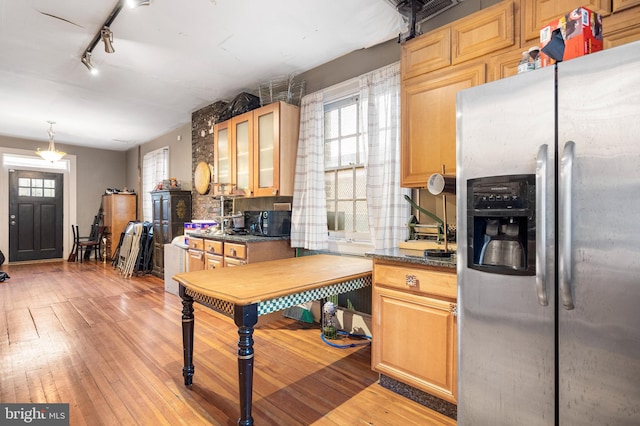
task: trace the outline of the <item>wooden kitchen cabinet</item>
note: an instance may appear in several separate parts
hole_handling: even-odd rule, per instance
[[[224,255],[223,248],[224,242],[216,240],[210,240],[208,239],[204,241],[205,269],[218,269],[224,267]]]
[[[451,65],[451,30],[448,26],[444,28],[432,31],[422,36],[410,40],[403,44],[401,54],[401,74],[403,80],[421,75]]]
[[[457,403],[457,358],[456,279],[455,270],[447,271],[432,268],[427,266],[389,262],[375,259],[373,269],[373,311],[372,368],[380,373],[425,392],[452,403]]]
[[[617,12],[625,9],[640,5],[640,0],[613,0],[613,12]]]
[[[224,239],[191,237],[189,239],[189,252],[188,271],[239,266],[250,263],[255,263],[264,261],[288,258],[295,256],[295,250],[290,247],[290,240],[285,239],[281,240],[262,240],[241,242],[237,241],[228,241]]]
[[[121,235],[130,221],[136,221],[137,217],[137,194],[126,194],[118,193],[116,194],[106,194],[102,196],[103,218],[103,223],[105,227],[106,248],[107,258],[113,259],[119,243]]]
[[[456,95],[459,90],[517,74],[517,65],[524,50],[539,44],[539,31],[542,26],[578,7],[584,6],[603,15],[604,48],[608,48],[635,41],[640,39],[640,0],[512,0],[503,1],[410,40],[401,46],[401,186],[409,188],[425,188],[429,177],[434,173],[442,173],[443,164],[447,175],[455,175],[456,159]]]
[[[214,168],[211,189],[213,195],[229,194],[231,192],[232,174],[232,168],[230,126],[230,120],[215,124],[214,127]]]
[[[522,20],[522,32],[523,46],[527,43],[534,45],[539,41],[540,28],[561,16],[566,14],[578,7],[583,6],[595,12],[600,13],[603,17],[608,16],[611,12],[611,0],[522,0],[523,5]],[[603,25],[603,31],[607,27]]]
[[[622,45],[628,43],[640,40],[640,0],[628,1],[623,1],[617,2],[614,0],[614,13],[603,19],[603,40],[604,48],[606,49]]]
[[[493,52],[519,44],[519,37],[516,37],[515,29],[516,27],[514,5],[513,1],[503,1],[491,7],[482,10],[468,17],[454,22],[451,26],[452,63],[457,64],[481,57]]]
[[[424,188],[430,176],[434,173],[442,173],[443,164],[447,175],[455,175],[456,163],[456,95],[459,90],[485,83],[485,63],[476,61],[464,66],[451,67],[403,81],[401,85],[401,187]]]
[[[517,48],[488,57],[487,64],[487,70],[486,81],[489,82],[512,76],[517,75],[518,71],[518,65],[524,49],[517,47]]]
[[[191,192],[178,190],[151,191],[152,206],[153,246],[153,267],[152,271],[153,275],[160,277],[164,277],[164,245],[172,242],[173,238],[184,234],[184,223],[191,221]]]
[[[225,267],[234,266],[240,266],[246,264],[248,260],[247,255],[247,245],[237,243],[225,242],[223,252],[224,250],[224,263]],[[270,250],[272,248],[265,246],[261,246],[262,249]]]
[[[253,177],[254,173],[253,147],[254,141],[253,136],[254,116],[254,112],[251,111],[232,118],[230,126],[231,146],[232,184],[236,190],[247,196],[253,195]]]
[[[217,158],[214,173],[214,194],[239,194],[256,197],[267,196],[293,196],[293,190],[299,128],[299,107],[282,102],[276,102],[235,117],[228,121],[214,125],[214,152]]]
[[[205,261],[204,244],[205,240],[202,238],[190,237],[188,247],[188,254],[187,271],[189,272],[201,270],[205,269]]]
[[[282,102],[276,102],[254,111],[254,156],[254,167],[253,186],[254,196],[293,196],[295,168],[299,134],[299,107]]]

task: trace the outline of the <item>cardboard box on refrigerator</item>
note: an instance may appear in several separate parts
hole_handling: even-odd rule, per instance
[[[580,7],[542,27],[540,31],[540,60],[541,66],[548,66],[560,61],[564,61],[598,51],[603,49],[602,24],[602,16],[584,7]]]

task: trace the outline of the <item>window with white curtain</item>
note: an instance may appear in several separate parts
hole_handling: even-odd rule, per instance
[[[325,183],[327,207],[327,223],[330,238],[349,241],[370,241],[366,193],[366,175],[365,168],[366,154],[365,139],[362,134],[361,129],[359,97],[354,94],[339,100],[324,104],[324,131]]]
[[[341,252],[346,245],[358,249],[368,246],[378,249],[394,248],[409,235],[406,223],[410,213],[410,206],[403,197],[411,192],[400,186],[400,82],[399,61],[330,88],[306,95],[301,101],[300,135],[296,160],[296,177],[292,207],[291,245],[311,250],[332,250],[332,245]]]
[[[169,178],[169,148],[165,147],[146,153],[143,157],[143,162],[142,166],[143,172],[142,190],[143,206],[143,213],[144,221],[152,222],[152,203],[150,193],[156,186],[160,182]]]

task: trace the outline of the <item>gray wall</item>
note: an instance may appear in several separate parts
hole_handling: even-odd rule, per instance
[[[182,189],[190,190],[192,187],[191,152],[192,139],[191,136],[191,123],[189,122],[174,130],[153,140],[131,149],[126,152],[126,178],[127,186],[135,189],[139,195],[138,202],[138,219],[143,220],[143,197],[150,197],[148,192],[142,194],[142,159],[146,153],[164,147],[169,147],[169,157],[170,161],[169,168],[169,177],[174,177],[180,182]]]
[[[304,80],[306,84],[306,92],[310,93],[321,90],[400,60],[401,46],[396,38],[372,47],[358,50],[327,63],[297,75],[298,80]],[[137,147],[127,151],[127,186],[135,188],[140,192],[138,180],[138,161],[145,153],[163,146],[170,146],[170,174],[184,183],[188,182],[190,186],[182,188],[192,189],[192,172],[193,168],[191,146],[192,141],[191,132],[191,122],[175,131],[141,145],[139,154]],[[419,29],[423,32],[427,32],[465,16],[500,2],[502,0],[466,0],[458,5],[423,23]],[[183,136],[181,141],[176,140],[177,135]],[[212,104],[220,99],[211,99]],[[138,201],[141,210],[142,201]],[[429,201],[425,195],[425,201]]]
[[[84,233],[88,233],[94,218],[98,211],[101,201],[101,195],[104,194],[106,188],[117,188],[122,189],[126,185],[126,153],[122,151],[103,150],[56,143],[56,149],[77,156],[77,222],[80,228]],[[0,135],[0,147],[33,151],[39,149],[46,149],[49,141],[39,141],[9,137]]]

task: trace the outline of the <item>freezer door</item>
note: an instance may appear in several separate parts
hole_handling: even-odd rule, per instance
[[[554,267],[553,250],[555,163],[554,68],[547,68],[476,87],[459,92],[457,102],[457,244],[459,329],[458,425],[547,426],[554,423]],[[537,216],[545,219],[544,234],[536,244],[546,250],[543,259],[536,268],[536,276],[500,275],[468,268],[467,254],[468,245],[467,224],[467,180],[489,176],[534,174],[538,165],[538,151],[547,146],[545,173],[536,182],[546,182],[545,198],[539,202]],[[552,271],[546,275],[546,306],[541,300],[537,279],[543,270]]]
[[[559,230],[559,261],[566,266],[560,270],[559,337],[559,413],[561,425],[640,425],[640,219],[640,84],[640,43],[633,43],[562,63],[558,66],[559,147],[561,151],[560,210],[559,223],[568,223]]]

